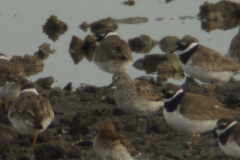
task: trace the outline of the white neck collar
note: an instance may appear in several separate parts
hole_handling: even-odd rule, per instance
[[[36,89],[34,88],[30,88],[22,90],[20,94],[23,93],[28,92],[32,92],[38,95],[38,93]]]
[[[111,32],[107,34],[104,38],[104,39],[108,37],[113,35],[117,35],[117,33],[115,32]]]
[[[7,57],[6,57],[2,55],[0,55],[0,59],[3,59],[8,60]]]

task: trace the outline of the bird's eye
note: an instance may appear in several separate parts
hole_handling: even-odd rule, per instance
[[[222,130],[225,128],[225,125],[221,124],[217,127],[217,129]]]

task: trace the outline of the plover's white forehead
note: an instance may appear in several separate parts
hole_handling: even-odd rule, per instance
[[[188,47],[187,45],[187,48],[183,49],[181,49],[178,45],[177,48],[179,47],[179,49],[175,49],[177,50],[175,52],[180,55],[181,54],[185,53],[189,51],[198,45],[198,43],[196,42],[191,43]]]
[[[177,92],[174,93],[172,93],[172,96],[170,97],[163,98],[168,95],[164,95],[164,93],[161,93],[162,99],[163,102],[168,102],[171,101],[180,94],[184,92],[184,90],[183,89],[179,89]],[[170,94],[171,94],[171,93]]]
[[[230,123],[226,128],[223,129],[218,129],[216,131],[217,134],[219,135],[227,131],[229,129],[238,123],[237,121],[234,121]],[[219,125],[224,125],[224,124],[219,124]],[[226,124],[225,125],[226,125]]]

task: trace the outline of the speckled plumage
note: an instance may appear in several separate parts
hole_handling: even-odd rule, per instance
[[[124,72],[120,72],[113,75],[113,81],[111,85],[116,86],[116,91],[115,89],[114,95],[116,102],[119,108],[120,108],[126,112],[132,114],[141,115],[145,115],[156,111],[163,107],[163,102],[158,99],[161,96],[157,94],[157,93],[152,85],[144,81],[137,80],[135,79],[131,79],[129,75]]]
[[[15,99],[17,97],[20,92],[21,85],[27,81],[25,74],[22,68],[18,65],[12,62],[7,59],[6,55],[0,53],[0,98],[7,101],[11,101]]]
[[[132,146],[131,142],[122,135],[115,132],[115,128],[113,124],[109,122],[106,122],[101,125],[101,128],[98,134],[95,138],[93,142],[93,146],[94,150],[96,153],[96,158],[99,160],[132,160],[133,158],[134,157],[140,155],[141,153],[135,150],[136,149]]]
[[[19,94],[18,98],[14,100],[8,111],[8,117],[10,121],[17,130],[21,133],[28,134],[32,135],[40,133],[46,129],[51,122],[54,117],[54,113],[51,107],[50,103],[46,98],[36,94],[37,92],[33,87],[32,91],[30,91],[22,92],[26,90],[24,90]]]

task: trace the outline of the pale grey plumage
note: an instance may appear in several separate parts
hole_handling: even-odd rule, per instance
[[[157,94],[157,93],[152,85],[144,81],[137,80],[135,79],[131,79],[129,75],[127,73],[123,72],[119,72],[113,75],[113,81],[111,85],[109,86],[116,86],[116,90],[114,92],[114,97],[119,108],[120,108],[126,112],[131,114],[144,115],[155,112],[156,111],[163,107],[163,102],[158,99],[161,96]]]

